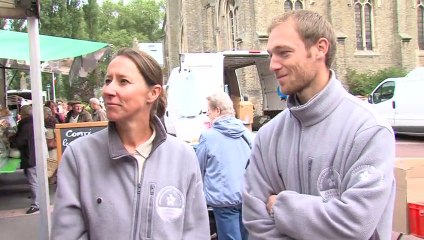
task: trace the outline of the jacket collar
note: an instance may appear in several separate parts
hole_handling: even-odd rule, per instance
[[[294,95],[289,96],[288,100],[287,105],[291,114],[295,117],[300,121],[302,125],[306,126],[310,126],[316,124],[324,119],[340,104],[341,100],[347,93],[341,84],[337,79],[333,70],[331,70],[331,77],[325,88],[320,92],[310,99],[306,104],[300,105],[295,99]]]
[[[127,156],[131,155],[125,148],[121,140],[117,131],[115,122],[108,122],[108,130],[109,148],[109,152],[112,159],[118,159]],[[155,115],[151,123],[154,128],[155,128],[156,134],[155,138],[153,139],[151,152],[153,152],[160,144],[166,140],[167,134],[160,119]]]

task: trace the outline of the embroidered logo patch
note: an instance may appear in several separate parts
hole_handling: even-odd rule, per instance
[[[340,198],[340,186],[341,182],[340,175],[337,171],[332,168],[326,168],[320,173],[317,184],[318,190],[324,201],[327,201],[333,198]]]
[[[356,167],[352,172],[352,177],[354,177],[357,183],[358,182],[365,182],[374,181],[379,184],[383,181],[384,177],[383,173],[378,169],[371,165],[363,165]]]
[[[172,222],[181,216],[184,210],[185,200],[184,196],[180,190],[172,186],[168,186],[163,188],[159,191],[158,196],[156,200],[156,209],[158,214],[163,221],[168,222]]]

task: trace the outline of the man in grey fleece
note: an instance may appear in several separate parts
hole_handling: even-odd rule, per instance
[[[345,239],[391,239],[391,233],[395,186],[393,172],[395,153],[395,141],[392,129],[369,109],[366,104],[347,93],[330,68],[336,49],[335,35],[331,26],[322,16],[310,11],[300,10],[287,13],[275,19],[269,28],[269,37],[267,48],[270,55],[270,69],[275,72],[281,91],[288,96],[288,108],[262,127],[256,136],[249,165],[245,175],[245,188],[243,194],[243,221],[249,232],[250,239]]]

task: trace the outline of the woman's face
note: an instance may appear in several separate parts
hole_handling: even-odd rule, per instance
[[[161,85],[156,85],[149,87],[133,61],[124,56],[117,56],[109,64],[103,88],[103,96],[105,103],[108,120],[117,122],[122,121],[129,121],[133,120],[137,121],[141,118],[149,117],[150,111],[152,105],[159,95],[161,90]]]

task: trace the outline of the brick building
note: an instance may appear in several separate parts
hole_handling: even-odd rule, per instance
[[[179,65],[179,52],[214,52],[228,50],[245,50],[252,49],[265,50],[268,37],[267,28],[273,17],[286,11],[294,9],[306,9],[316,11],[326,17],[336,30],[337,40],[337,54],[332,67],[341,80],[345,78],[347,69],[353,69],[359,72],[374,71],[390,67],[402,67],[409,71],[417,66],[424,66],[424,0],[394,0],[390,1],[378,0],[167,0],[165,52],[165,63],[167,70]],[[249,73],[242,73],[247,74],[246,81],[242,87],[251,97],[260,94],[254,78],[248,77]],[[254,97],[254,102],[259,101],[259,97]]]

